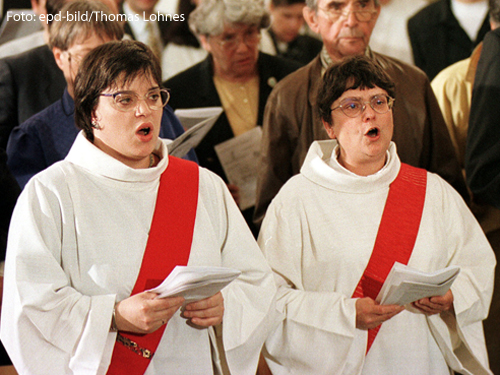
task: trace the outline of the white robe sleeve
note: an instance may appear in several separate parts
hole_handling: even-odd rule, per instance
[[[105,345],[110,335],[109,330],[115,295],[86,296],[76,291],[71,285],[71,281],[62,267],[61,248],[75,240],[63,237],[63,223],[60,197],[38,182],[27,185],[20,197],[12,218],[7,253],[1,328],[1,338],[18,372],[33,374],[96,374]]]
[[[364,350],[359,350],[358,358],[352,358],[351,348],[355,342],[366,344],[366,331],[357,330],[355,326],[356,315],[355,300],[335,292],[321,292],[305,291],[302,282],[302,270],[303,264],[301,256],[304,247],[309,248],[314,245],[313,240],[309,238],[307,228],[303,228],[304,219],[298,210],[291,212],[292,202],[278,201],[274,200],[269,207],[262,225],[259,237],[259,244],[274,272],[278,285],[277,308],[286,318],[276,330],[271,334],[266,342],[265,356],[273,374],[301,374],[324,373],[340,374],[350,368],[349,373],[354,374],[359,372],[364,360]],[[325,356],[323,350],[329,350],[330,355]]]
[[[222,326],[222,334],[226,360],[231,374],[246,375],[255,375],[260,354],[263,344],[271,329],[276,325],[277,315],[275,304],[276,288],[271,270],[238,208],[223,181],[216,175],[200,169],[200,173],[207,177],[200,189],[213,189],[203,195],[212,197],[208,205],[210,210],[211,226],[210,231],[218,236],[220,242],[221,260],[221,266],[235,268],[243,272],[239,277],[222,290],[225,308]]]
[[[430,198],[434,202],[440,202],[440,206],[433,208],[440,212],[445,213],[447,219],[445,220],[447,247],[449,251],[449,265],[460,265],[461,271],[451,288],[454,298],[454,315],[450,314],[433,315],[428,318],[430,327],[448,362],[454,370],[461,373],[482,374],[490,374],[482,330],[482,321],[487,317],[493,291],[494,273],[496,262],[494,254],[479,224],[456,191],[440,178],[429,181],[436,181],[428,188],[440,195]]]

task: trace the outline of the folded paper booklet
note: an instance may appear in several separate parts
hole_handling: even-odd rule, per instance
[[[222,112],[222,107],[211,107],[209,108],[198,108],[191,110],[176,110],[174,113],[178,116],[181,123],[186,131],[166,146],[170,155],[175,156],[180,158],[187,154],[192,149],[196,147],[210,130]],[[190,118],[189,119],[195,121],[188,128],[184,121],[188,121],[188,111],[192,111],[195,113],[194,117]],[[205,116],[197,115],[198,110],[211,110],[205,113]]]
[[[158,287],[148,290],[159,294],[157,298],[161,298],[177,296],[183,296],[187,303],[198,301],[212,296],[217,293],[240,275],[241,271],[235,269],[223,267],[191,266],[176,266],[172,272],[168,276]]]
[[[205,107],[186,109],[177,109],[173,112],[178,118],[185,130],[189,129],[203,121],[214,118],[214,122],[219,117],[223,110],[223,108],[219,106],[215,107]]]
[[[229,182],[239,187],[240,201],[240,209],[244,210],[255,205],[257,182],[257,171],[260,154],[260,147],[262,136],[262,126],[256,126],[255,128],[240,135],[223,142],[214,147]]]
[[[383,305],[397,304],[402,306],[420,299],[428,297],[444,295],[450,288],[460,271],[459,266],[450,266],[432,273],[428,273],[422,272],[397,262],[395,262],[378,295],[376,301]]]

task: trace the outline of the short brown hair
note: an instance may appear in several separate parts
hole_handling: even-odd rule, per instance
[[[386,91],[390,97],[395,98],[395,85],[391,79],[381,66],[365,55],[360,55],[346,58],[339,62],[329,67],[323,76],[322,82],[318,91],[317,107],[319,115],[324,121],[331,125],[332,123],[331,106],[346,90],[361,88],[361,89],[378,87]]]
[[[75,120],[76,126],[84,131],[87,139],[93,142],[92,116],[98,104],[101,93],[108,88],[116,86],[121,83],[128,84],[141,75],[150,75],[161,87],[161,67],[158,59],[151,49],[141,42],[130,40],[122,40],[105,43],[91,51],[84,59],[75,78],[74,100],[75,104]]]
[[[61,10],[61,18],[56,21],[54,21],[50,29],[50,35],[49,44],[51,48],[56,47],[63,51],[67,50],[75,43],[88,37],[93,33],[101,37],[107,37],[111,39],[119,40],[123,38],[124,33],[122,24],[111,17],[110,9],[103,2],[92,0],[78,0],[66,4]],[[82,15],[86,14],[87,17],[84,21],[81,16],[74,19],[68,19],[67,14],[76,15]]]

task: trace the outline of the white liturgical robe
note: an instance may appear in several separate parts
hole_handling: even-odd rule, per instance
[[[129,296],[137,278],[153,214],[160,175],[168,166],[167,150],[163,142],[159,140],[157,152],[163,156],[158,166],[147,169],[132,169],[99,150],[80,133],[66,159],[54,165],[32,178],[21,194],[14,212],[8,242],[1,327],[1,338],[19,374],[106,374],[117,334],[109,330],[114,304]],[[223,290],[224,307],[222,334],[228,366],[232,374],[255,374],[261,348],[274,319],[276,288],[271,271],[223,181],[208,170],[199,168],[199,192],[193,240],[188,265],[224,266],[242,270],[242,275]],[[214,328],[204,329],[193,328],[178,312],[170,321],[146,374],[208,375],[220,368],[219,355],[214,344]]]
[[[402,374],[423,375],[450,374],[450,368],[464,374],[490,374],[482,329],[482,321],[487,316],[491,299],[496,258],[477,222],[459,195],[439,176],[429,173],[422,219],[414,248],[408,266],[428,273],[452,265],[459,265],[462,270],[451,288],[454,298],[454,311],[428,317],[410,306],[383,324],[366,357],[367,331],[356,328],[356,300],[351,297],[367,265],[373,249],[390,184],[396,178],[401,165],[393,142],[389,149],[385,166],[375,174],[365,177],[354,175],[337,162],[337,140],[313,142],[300,173],[290,179],[275,198],[268,210],[260,232],[259,244],[274,271],[278,286],[277,306],[285,318],[266,342],[266,358],[273,374],[398,375]]]

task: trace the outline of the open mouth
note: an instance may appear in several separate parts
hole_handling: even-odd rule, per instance
[[[367,133],[365,134],[370,137],[374,137],[378,136],[380,132],[378,128],[373,128],[369,129]]]
[[[151,131],[151,128],[147,127],[141,129],[137,132],[142,134],[144,135],[148,135]]]

